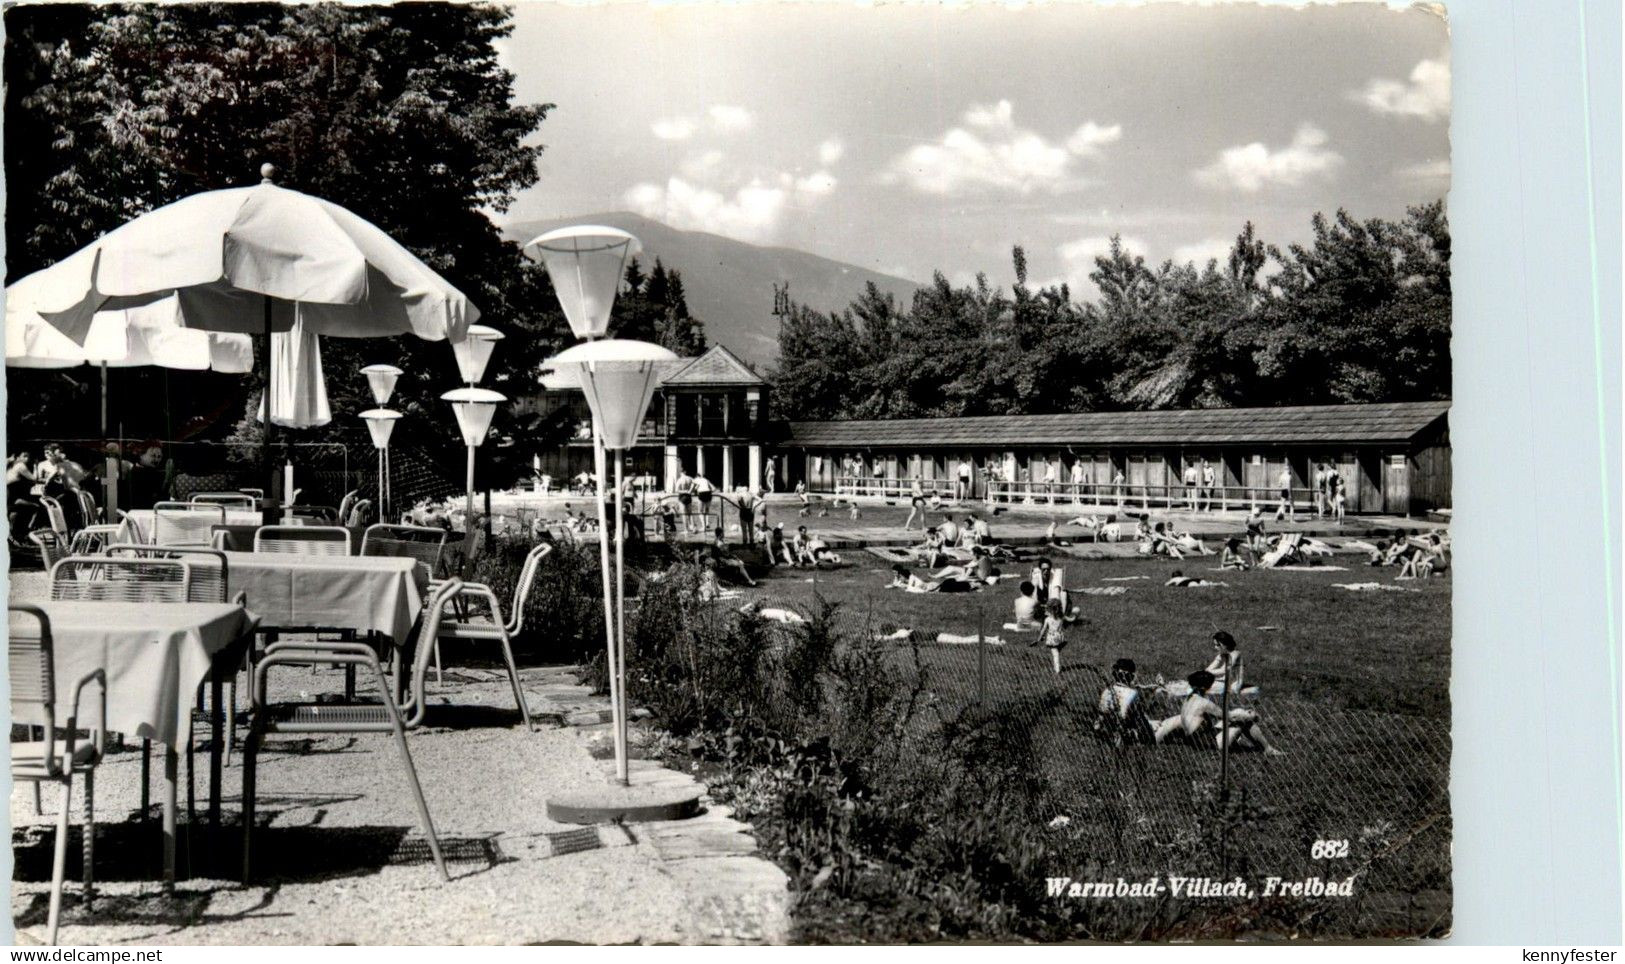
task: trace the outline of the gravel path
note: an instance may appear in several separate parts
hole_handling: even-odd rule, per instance
[[[234,755],[222,781],[224,828],[211,837],[204,822],[208,756],[197,754],[199,823],[190,836],[194,877],[180,882],[173,898],[162,894],[158,753],[154,757],[152,821],[140,821],[140,748],[111,752],[96,774],[98,900],[89,911],[78,904],[78,830],[72,833],[61,938],[63,944],[290,944],[778,942],[788,934],[784,874],[758,855],[746,829],[714,805],[690,822],[585,831],[547,819],[545,801],[550,794],[608,779],[608,765],[587,752],[594,728],[539,726],[533,734],[521,727],[504,676],[458,669],[449,651],[446,681],[433,698],[447,706],[407,738],[453,878],[442,884],[428,856],[393,741],[386,735],[269,739],[258,770],[260,826],[254,834],[258,881],[247,888],[232,880],[239,867],[241,754]],[[31,787],[15,788],[10,801],[16,871],[11,905],[20,943],[42,938],[59,790],[46,789],[45,817],[35,815]],[[341,672],[288,668],[272,676],[272,698],[342,692]],[[536,709],[567,693],[573,705],[584,700],[556,670],[526,670],[526,688]],[[13,598],[38,597],[44,581],[13,575]],[[182,762],[180,819],[184,822],[186,785]],[[82,787],[75,786],[75,821],[82,809]],[[598,849],[569,852],[585,840]]]

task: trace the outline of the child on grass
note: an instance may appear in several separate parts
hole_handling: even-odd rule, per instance
[[[1151,722],[1145,712],[1139,688],[1135,683],[1136,665],[1132,659],[1120,658],[1112,666],[1111,681],[1101,694],[1097,706],[1097,717],[1095,721],[1095,732],[1101,736],[1110,737],[1118,747],[1127,742],[1150,744],[1154,742],[1154,734]]]

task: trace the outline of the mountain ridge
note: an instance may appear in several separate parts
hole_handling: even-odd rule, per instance
[[[600,224],[625,230],[639,238],[644,251],[639,260],[647,269],[657,258],[668,268],[680,271],[690,312],[704,322],[708,341],[724,345],[764,373],[777,359],[778,320],[773,314],[773,284],[788,283],[791,300],[820,311],[839,311],[849,306],[871,281],[906,304],[922,284],[793,248],[753,244],[707,232],[683,230],[630,212],[598,212],[565,218],[520,221],[498,226],[503,236],[522,243],[550,229],[569,224]]]

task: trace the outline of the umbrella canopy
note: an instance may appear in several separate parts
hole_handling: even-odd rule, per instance
[[[83,345],[97,311],[132,307],[175,296],[182,327],[219,332],[254,333],[291,330],[297,320],[311,334],[341,337],[384,337],[408,333],[424,339],[460,342],[479,312],[462,293],[374,225],[334,203],[269,183],[200,193],[143,214],[54,265],[19,282],[34,285],[39,314],[73,340]]]
[[[174,297],[136,308],[101,312],[94,316],[84,345],[78,345],[28,307],[27,291],[7,290],[5,317],[7,367],[61,369],[87,364],[121,367],[151,366],[182,370],[209,370],[236,375],[253,371],[252,339],[246,335],[213,333],[183,329],[178,322],[179,307]]]

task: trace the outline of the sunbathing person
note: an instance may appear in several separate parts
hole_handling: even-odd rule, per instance
[[[995,583],[1000,575],[1000,571],[992,566],[991,560],[981,547],[971,549],[972,559],[967,565],[949,565],[933,573],[931,578],[938,580],[952,578],[969,580],[989,584]]]
[[[1165,523],[1159,522],[1146,530],[1147,521],[1142,519],[1140,527],[1144,534],[1140,541],[1139,550],[1140,555],[1155,555],[1162,554],[1174,559],[1182,559],[1184,554],[1179,547],[1170,537]]]
[[[893,577],[886,588],[899,588],[909,592],[920,593],[936,592],[951,593],[975,592],[976,585],[967,579],[954,577],[942,579],[926,579],[910,571],[907,566],[899,563],[892,566]]]
[[[1406,548],[1400,558],[1402,566],[1398,579],[1430,578],[1433,574],[1447,571],[1449,564],[1448,552],[1437,535],[1431,535],[1423,539],[1408,540]]]
[[[1214,675],[1204,670],[1198,670],[1186,678],[1191,690],[1184,700],[1178,715],[1163,720],[1156,724],[1153,737],[1157,743],[1186,742],[1195,746],[1205,746],[1211,733],[1214,748],[1233,748],[1241,744],[1254,747],[1269,755],[1285,755],[1268,741],[1261,727],[1258,714],[1251,709],[1239,708],[1229,710],[1228,717],[1207,694],[1215,682]]]
[[[784,564],[792,567],[796,565],[796,558],[784,535],[783,523],[777,523],[766,535],[769,561],[775,565],[782,559]]]
[[[1169,579],[1165,582],[1165,586],[1180,587],[1196,587],[1225,586],[1223,582],[1212,581],[1197,577],[1186,576],[1179,570],[1174,570]]]
[[[1208,555],[1215,554],[1206,547],[1204,542],[1196,538],[1188,532],[1175,532],[1170,526],[1165,532],[1165,536],[1173,548],[1184,554]]]
[[[1221,554],[1220,569],[1248,570],[1257,563],[1250,547],[1245,547],[1239,537],[1232,537],[1226,540]]]
[[[1109,738],[1118,746],[1128,743],[1153,744],[1155,740],[1153,727],[1145,711],[1139,687],[1135,683],[1136,665],[1132,659],[1120,658],[1113,664],[1110,682],[1100,695],[1094,729],[1097,735]]]
[[[1091,535],[1093,542],[1117,542],[1119,535],[1119,528],[1113,515],[1103,517],[1092,516],[1079,516],[1069,520],[1064,524],[1070,526],[1079,526]]]

